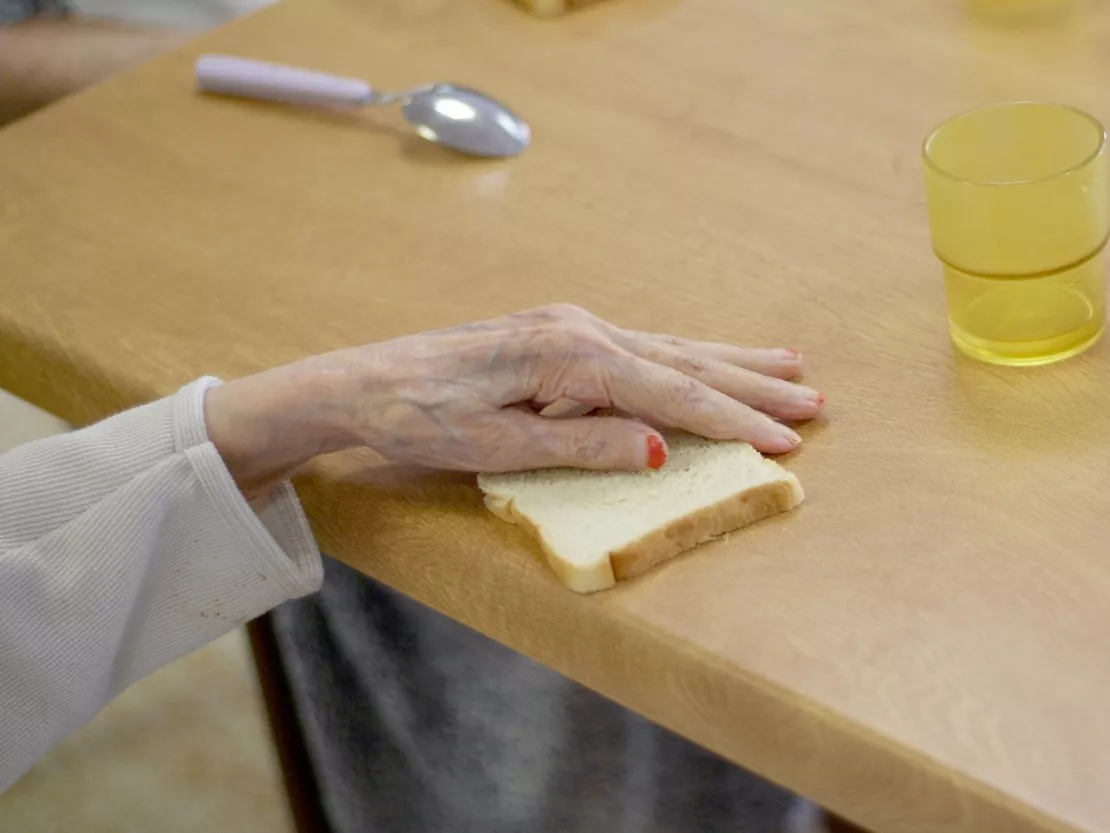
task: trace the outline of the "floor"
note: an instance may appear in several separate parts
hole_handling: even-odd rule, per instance
[[[165,668],[129,689],[86,727],[58,747],[0,799],[0,833],[180,833],[215,830],[243,833],[294,833],[244,630],[239,630]],[[0,390],[0,451],[68,429],[63,423]]]

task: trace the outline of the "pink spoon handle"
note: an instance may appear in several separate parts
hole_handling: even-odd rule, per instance
[[[230,56],[209,54],[202,56],[197,60],[195,69],[198,87],[205,92],[293,104],[345,106],[366,104],[372,96],[372,86],[360,80]]]

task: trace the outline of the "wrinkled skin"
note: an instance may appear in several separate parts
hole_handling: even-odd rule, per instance
[[[801,372],[801,356],[787,349],[753,349],[623,330],[571,305],[555,305],[494,319],[319,356],[228,384],[208,393],[207,412],[210,434],[243,490],[255,494],[316,454],[364,444],[398,462],[465,471],[503,471],[560,466],[602,469],[636,469],[663,461],[650,451],[664,447],[656,427],[675,427],[710,438],[746,440],[766,453],[785,453],[801,440],[784,422],[811,419],[819,414],[825,398],[815,390],[790,382]],[[624,416],[590,415],[558,419],[538,414],[542,408],[567,399]]]

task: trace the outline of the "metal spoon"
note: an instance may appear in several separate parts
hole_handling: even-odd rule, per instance
[[[195,70],[199,88],[206,92],[299,105],[352,107],[386,105],[401,101],[403,115],[423,138],[466,154],[485,157],[506,157],[518,155],[530,144],[531,132],[528,124],[501,103],[478,91],[450,84],[429,84],[404,92],[378,92],[362,80],[223,55],[204,55],[198,59]]]

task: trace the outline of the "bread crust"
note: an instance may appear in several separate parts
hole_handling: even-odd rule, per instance
[[[500,519],[520,527],[539,542],[549,566],[565,586],[578,593],[590,593],[611,588],[618,582],[639,575],[655,566],[703,543],[766,518],[792,509],[803,501],[804,496],[799,480],[786,470],[784,479],[758,485],[678,519],[662,528],[654,530],[631,544],[613,551],[593,565],[575,565],[562,558],[547,544],[542,527],[517,510],[513,499],[487,493],[483,499],[490,512]]]
[[[618,550],[609,553],[609,559],[615,579],[619,581],[634,577],[673,557],[708,541],[771,516],[790,510],[800,504],[804,498],[800,483],[793,474],[788,473],[787,479],[759,485],[678,519],[671,523]]]

